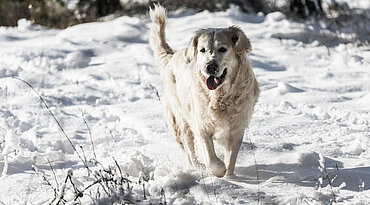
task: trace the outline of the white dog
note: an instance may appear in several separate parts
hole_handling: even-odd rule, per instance
[[[150,17],[153,23],[150,35],[150,45],[153,51],[156,63],[159,67],[164,86],[164,99],[163,103],[164,117],[169,127],[176,137],[177,141],[186,154],[191,165],[198,168],[203,166],[196,157],[194,140],[201,142],[205,159],[205,165],[216,177],[233,176],[236,160],[242,141],[245,129],[248,125],[252,115],[254,106],[259,95],[259,87],[246,54],[251,50],[250,41],[240,29],[234,26],[227,28],[212,28],[202,29],[197,32],[186,49],[174,53],[170,46],[166,43],[165,36],[166,10],[161,6],[155,4],[154,9],[150,9]],[[215,152],[214,141],[224,148],[224,161],[220,160]]]

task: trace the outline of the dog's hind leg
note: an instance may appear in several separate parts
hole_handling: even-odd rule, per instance
[[[186,122],[176,118],[174,114],[169,111],[165,113],[168,117],[168,123],[170,127],[170,128],[175,136],[176,141],[184,152],[188,159],[189,165],[193,167],[201,167],[201,165],[197,159],[195,152],[194,140],[194,136],[189,126]]]
[[[185,151],[189,160],[190,164],[194,167],[199,168],[204,168],[204,164],[203,166],[198,160],[195,152],[194,135],[189,126],[185,121],[183,128],[183,134],[182,136],[184,144]]]

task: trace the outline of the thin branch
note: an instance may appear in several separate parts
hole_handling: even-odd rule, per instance
[[[260,200],[260,185],[259,187],[260,181],[259,174],[258,165],[256,159],[256,155],[254,151],[253,153],[253,145],[251,139],[251,133],[249,128],[248,126],[249,138],[248,136],[249,140],[249,141],[251,145],[251,149],[253,154],[255,166],[256,171],[257,185],[257,204],[259,204]]]
[[[120,173],[120,175],[123,181],[124,179],[126,182],[127,183],[131,183],[133,182],[125,177],[123,177],[123,174],[121,169],[118,163],[114,157],[112,155],[113,160],[114,160],[117,167]]]
[[[70,182],[71,183],[73,188],[76,195],[74,200],[76,200],[80,198],[81,197],[83,197],[83,192],[79,191],[77,187],[75,185],[72,179],[71,175],[68,175],[68,178]]]
[[[324,170],[325,172],[327,177],[326,177],[328,181],[328,183],[330,186],[333,197],[334,202],[336,202],[336,198],[332,185],[329,175],[325,167],[324,166]]]
[[[113,160],[114,160],[117,167],[120,173],[120,175],[123,179],[123,177],[122,171],[116,159],[112,156]]]
[[[54,193],[54,198],[52,201],[53,203],[54,199],[55,201],[58,195],[56,190],[51,184],[48,179],[47,179],[43,173],[41,173],[38,171],[36,166],[34,165],[32,165],[32,168],[34,172],[38,175],[41,175],[44,181],[53,189]]]
[[[208,198],[209,201],[210,199],[207,187],[205,183],[205,181],[203,173],[201,173],[203,184],[204,187]],[[177,189],[177,184],[175,184],[176,186]]]
[[[90,138],[91,143],[94,156],[96,162],[98,161],[97,158],[95,150],[95,148],[92,137],[91,130],[86,120],[85,120],[83,112],[82,113],[82,118],[88,130]]]
[[[47,157],[47,160],[48,162],[54,177],[54,179],[56,183],[57,187],[59,187],[59,184],[54,170],[51,164],[51,163]]]
[[[153,89],[151,90],[154,90],[159,101],[160,103],[161,101],[161,100],[158,89],[154,86],[151,84],[148,85]]]

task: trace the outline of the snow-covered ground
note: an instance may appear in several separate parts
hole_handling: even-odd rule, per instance
[[[132,183],[131,199],[140,200],[142,204],[165,202],[172,204],[310,204],[329,203],[334,197],[338,204],[370,204],[370,48],[339,44],[328,49],[317,42],[326,37],[309,25],[291,22],[280,13],[273,13],[266,16],[241,14],[234,6],[230,11],[216,13],[202,12],[170,15],[167,30],[168,43],[175,49],[185,48],[196,29],[207,27],[225,27],[238,24],[252,41],[253,51],[249,56],[262,91],[249,128],[246,132],[236,165],[237,180],[229,180],[217,177],[188,168],[184,155],[167,129],[161,114],[161,105],[156,93],[162,90],[159,76],[154,65],[153,55],[148,43],[149,20],[129,17],[123,17],[107,22],[82,24],[62,30],[52,30],[33,25],[29,21],[21,20],[17,28],[0,28],[0,172],[0,204],[43,204],[63,195],[66,200],[75,191],[69,182],[64,185],[67,175],[73,172],[72,181],[80,191],[96,180],[87,170],[76,152],[38,96],[28,85],[12,76],[28,81],[43,98],[82,158],[94,159],[94,150],[99,164],[87,163],[91,170],[97,170],[102,167],[118,171],[114,158]],[[99,184],[89,188],[79,200],[83,204],[110,204]],[[139,181],[145,174],[151,177],[145,184],[146,201]],[[330,187],[327,179],[320,178],[327,172],[331,181],[337,175]],[[305,45],[299,40],[311,38]],[[319,170],[320,162],[326,169]],[[57,189],[55,197],[53,188]]]

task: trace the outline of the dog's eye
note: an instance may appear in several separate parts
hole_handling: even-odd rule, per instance
[[[202,53],[205,53],[205,48],[203,48],[199,51]]]
[[[219,52],[222,53],[226,52],[228,50],[226,48],[222,47],[220,49],[219,47]]]

